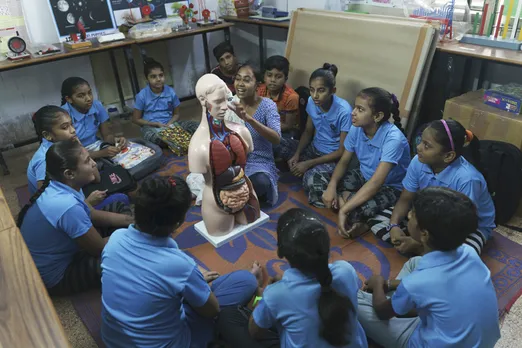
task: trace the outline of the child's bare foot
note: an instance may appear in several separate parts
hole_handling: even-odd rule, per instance
[[[250,271],[256,278],[259,287],[263,287],[264,279],[263,268],[258,261],[254,261],[254,262]]]

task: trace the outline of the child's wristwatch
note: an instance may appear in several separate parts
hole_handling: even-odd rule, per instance
[[[387,233],[388,232],[392,231],[390,230],[396,227],[400,227],[400,225],[398,224],[390,224],[386,229]]]

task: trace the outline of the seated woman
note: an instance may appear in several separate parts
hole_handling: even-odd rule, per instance
[[[46,156],[47,177],[44,183],[19,214],[17,224],[45,285],[51,295],[68,295],[100,287],[101,272],[100,267],[100,255],[107,241],[108,233],[102,235],[92,226],[117,228],[127,226],[133,222],[133,218],[126,215],[94,210],[86,203],[81,188],[93,181],[97,172],[96,164],[91,158],[87,150],[74,140],[68,140],[53,144],[48,150]]]
[[[72,77],[66,79],[62,84],[61,90],[62,100],[62,107],[71,116],[79,141],[89,152],[93,159],[104,158],[110,158],[121,152],[127,145],[127,140],[123,137],[116,137],[112,134],[109,123],[109,116],[100,101],[94,99],[91,87],[87,81],[79,77]],[[105,142],[113,145],[101,149],[101,146]],[[98,130],[103,138],[101,140],[97,136]]]
[[[403,183],[403,190],[397,203],[393,209],[393,213],[389,210],[385,210],[378,214],[368,222],[372,230],[377,237],[394,244],[397,250],[403,253],[410,253],[421,254],[422,246],[403,231],[408,210],[416,192],[431,186],[438,186],[447,187],[464,194],[470,198],[476,205],[479,219],[478,229],[467,237],[465,243],[473,247],[480,254],[486,241],[491,238],[495,225],[495,208],[485,180],[483,176],[474,165],[480,162],[479,144],[477,139],[458,122],[451,120],[439,120],[431,122],[422,134],[422,141],[417,147],[417,153],[410,165]],[[463,157],[464,146],[468,146],[473,164]]]
[[[332,173],[335,168],[335,163],[340,159],[343,152],[343,144],[352,124],[351,117],[352,108],[348,102],[335,95],[336,89],[336,77],[338,70],[336,65],[325,63],[323,67],[314,71],[310,78],[310,97],[306,109],[309,116],[307,120],[306,127],[299,141],[282,137],[281,143],[275,150],[276,157],[287,161],[292,174],[303,178],[303,186],[308,195],[309,203],[317,207],[324,207],[321,197],[323,191],[315,189],[319,186],[328,185],[328,182],[313,182],[314,174],[318,172]]]
[[[251,65],[245,64],[239,68],[234,81],[236,92],[240,102],[235,104],[234,110],[239,117],[244,121],[252,136],[254,146],[253,151],[248,156],[246,167],[246,174],[249,178],[259,199],[260,203],[267,203],[273,206],[278,200],[278,189],[277,184],[278,176],[273,153],[273,146],[280,144],[281,134],[280,117],[278,113],[276,104],[271,100],[267,98],[263,98],[257,95],[256,90],[258,82],[254,69]]]
[[[328,233],[320,217],[306,210],[294,208],[287,211],[279,218],[277,226],[278,256],[287,260],[291,266],[283,275],[282,279],[266,287],[259,302],[255,308],[246,327],[247,315],[241,322],[235,312],[241,311],[249,315],[249,311],[242,308],[227,309],[221,313],[218,319],[218,327],[223,338],[235,348],[260,346],[267,347],[274,346],[273,329],[277,330],[280,340],[280,347],[344,347],[363,348],[368,346],[364,330],[358,320],[357,293],[359,287],[357,272],[347,261],[339,261],[329,264],[330,240]]]
[[[380,345],[386,347],[476,347],[487,348],[494,347],[500,336],[497,297],[491,278],[490,272],[478,255],[470,246],[463,243],[467,237],[477,229],[479,219],[473,202],[465,195],[449,189],[440,187],[429,187],[415,194],[409,216],[408,229],[414,239],[422,245],[425,256],[413,258],[406,262],[396,280],[385,281],[380,275],[374,275],[366,283],[366,292],[358,291],[359,319],[368,337]]]
[[[46,153],[53,143],[60,141],[71,140],[78,141],[75,128],[72,124],[72,120],[67,111],[59,107],[51,105],[47,105],[39,109],[33,116],[33,122],[37,136],[40,138],[41,144],[29,163],[27,171],[29,194],[34,195],[39,188],[43,185],[46,175],[46,163],[45,161]],[[130,203],[127,195],[119,193],[107,197],[106,192],[102,191],[94,191],[86,198],[86,202],[97,209],[118,213],[125,213],[128,209]],[[100,177],[97,171],[95,182],[100,182]]]
[[[396,202],[400,194],[401,181],[404,177],[410,160],[410,150],[408,142],[400,128],[399,103],[395,95],[380,88],[368,88],[361,91],[356,98],[354,110],[352,114],[352,126],[344,144],[345,150],[331,177],[328,172],[319,172],[314,174],[314,182],[329,182],[328,186],[324,185],[317,188],[324,192],[322,197],[325,207],[339,209],[338,226],[340,234],[346,238],[353,238],[368,230],[364,220],[373,216],[386,207]],[[351,170],[345,173],[354,153],[358,156],[360,164],[360,169]],[[389,122],[390,116],[394,119],[395,125]]]
[[[213,338],[214,331],[212,319],[218,315],[220,307],[246,305],[256,292],[262,278],[260,266],[256,261],[251,271],[238,271],[221,276],[215,272],[202,272],[194,260],[179,248],[172,236],[183,223],[192,200],[190,191],[185,181],[179,177],[159,177],[146,179],[138,190],[135,208],[135,224],[114,232],[102,254],[102,337],[106,347],[206,347]]]

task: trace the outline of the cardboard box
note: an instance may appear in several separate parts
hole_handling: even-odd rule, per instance
[[[445,119],[452,119],[458,121],[465,127],[473,132],[480,140],[495,140],[510,143],[522,150],[522,117],[484,104],[483,100],[484,90],[470,92],[455,98],[450,99],[446,101],[443,117]]]
[[[484,103],[491,106],[510,112],[520,115],[522,103],[522,85],[513,83],[509,84],[486,90],[484,94]]]

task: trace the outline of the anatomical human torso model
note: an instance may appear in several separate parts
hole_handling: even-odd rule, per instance
[[[243,125],[224,120],[228,108],[226,90],[226,84],[214,74],[206,74],[197,81],[196,88],[196,95],[202,105],[202,117],[200,125],[194,134],[190,142],[188,156],[190,173],[202,173],[205,179],[205,186],[201,203],[203,220],[208,233],[215,236],[220,236],[228,234],[236,224],[246,224],[256,221],[260,216],[260,209],[258,200],[251,183],[244,171],[248,153],[253,152],[253,143],[249,130]]]

